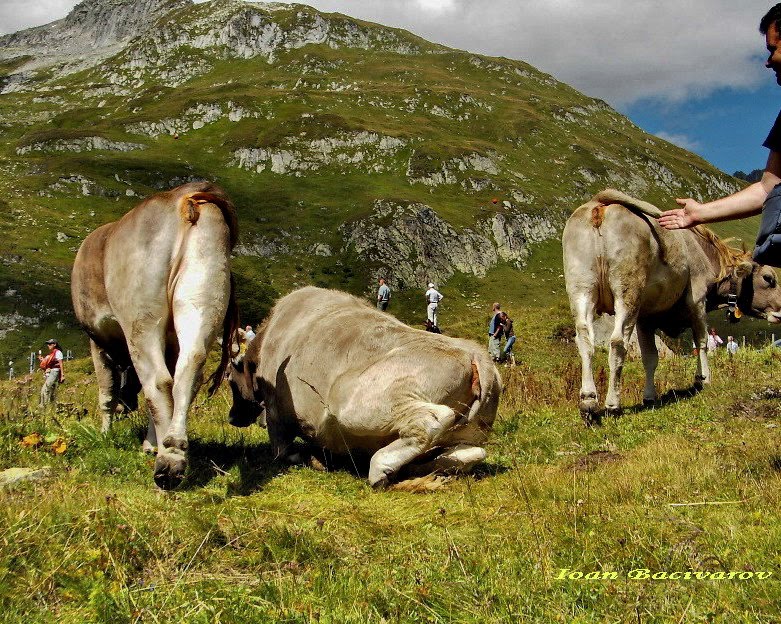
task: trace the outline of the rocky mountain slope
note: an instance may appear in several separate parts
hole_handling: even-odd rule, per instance
[[[276,295],[307,282],[365,292],[382,273],[395,289],[417,289],[430,280],[440,283],[459,275],[482,277],[506,265],[522,271],[533,245],[555,240],[570,210],[596,191],[609,185],[662,204],[681,194],[704,198],[736,190],[739,183],[688,152],[645,133],[601,101],[589,98],[521,61],[485,57],[432,44],[409,33],[302,6],[221,0],[195,5],[188,0],[84,0],[63,20],[0,38],[0,212],[0,350],[14,356],[51,331],[70,333],[69,270],[76,248],[90,230],[121,215],[147,194],[194,179],[213,179],[226,188],[239,207],[241,240],[234,263],[245,317],[259,318]]]

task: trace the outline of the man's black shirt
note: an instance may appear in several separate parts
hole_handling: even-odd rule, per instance
[[[772,151],[781,152],[781,112],[780,112],[768,136],[762,145]]]

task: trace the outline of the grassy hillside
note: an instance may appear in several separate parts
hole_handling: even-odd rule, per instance
[[[21,367],[25,353],[55,332],[79,354],[86,353],[86,341],[74,330],[69,301],[69,271],[76,249],[88,231],[125,213],[144,196],[192,179],[212,179],[226,188],[240,210],[241,244],[235,262],[244,319],[257,323],[275,297],[307,282],[343,288],[357,294],[368,293],[380,272],[401,284],[394,272],[401,258],[358,252],[346,240],[346,228],[373,214],[377,200],[403,205],[428,206],[457,232],[474,231],[495,246],[490,234],[492,218],[544,219],[553,233],[573,207],[599,189],[610,185],[667,206],[675,195],[714,196],[739,184],[697,157],[644,132],[602,102],[587,97],[523,62],[475,55],[428,43],[412,34],[297,5],[273,7],[221,0],[172,11],[112,58],[72,74],[57,65],[28,72],[20,88],[0,95],[0,126],[5,140],[0,145],[0,237],[0,315],[12,330],[0,337],[0,357]],[[452,270],[403,283],[410,289],[424,288],[428,279],[467,281],[481,272]],[[24,69],[31,52],[20,49],[0,66],[0,73],[12,77]],[[483,303],[503,296],[488,279],[473,286]],[[520,259],[496,270],[511,280],[523,279]],[[516,233],[518,258],[533,246],[526,234]],[[370,228],[359,238],[372,241],[375,232]],[[268,46],[262,33],[275,33]]]

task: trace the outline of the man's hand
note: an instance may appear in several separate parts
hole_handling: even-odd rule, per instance
[[[658,218],[659,225],[669,230],[691,228],[701,222],[698,216],[701,208],[701,204],[692,198],[683,199],[677,198],[676,201],[682,208],[666,211]]]

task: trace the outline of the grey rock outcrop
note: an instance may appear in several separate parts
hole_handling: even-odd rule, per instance
[[[83,0],[64,18],[46,25],[21,31],[0,37],[0,59],[8,59],[23,55],[35,57],[16,70],[18,77],[9,83],[19,86],[19,76],[24,77],[25,71],[57,63],[65,63],[73,70],[92,65],[121,49],[124,44],[151,29],[160,17],[174,10],[193,4],[191,0]]]
[[[43,480],[51,476],[51,466],[45,466],[38,469],[26,467],[13,467],[0,471],[0,487],[10,487],[25,481],[38,481]]]
[[[346,242],[344,251],[352,250],[363,260],[378,265],[392,287],[399,288],[423,284],[431,280],[441,282],[458,272],[468,273],[481,277],[502,259],[521,267],[529,255],[529,244],[556,237],[559,224],[551,217],[517,214],[497,214],[473,227],[458,231],[427,205],[415,203],[405,205],[389,201],[377,200],[372,215],[365,219],[343,226],[341,230]]]

